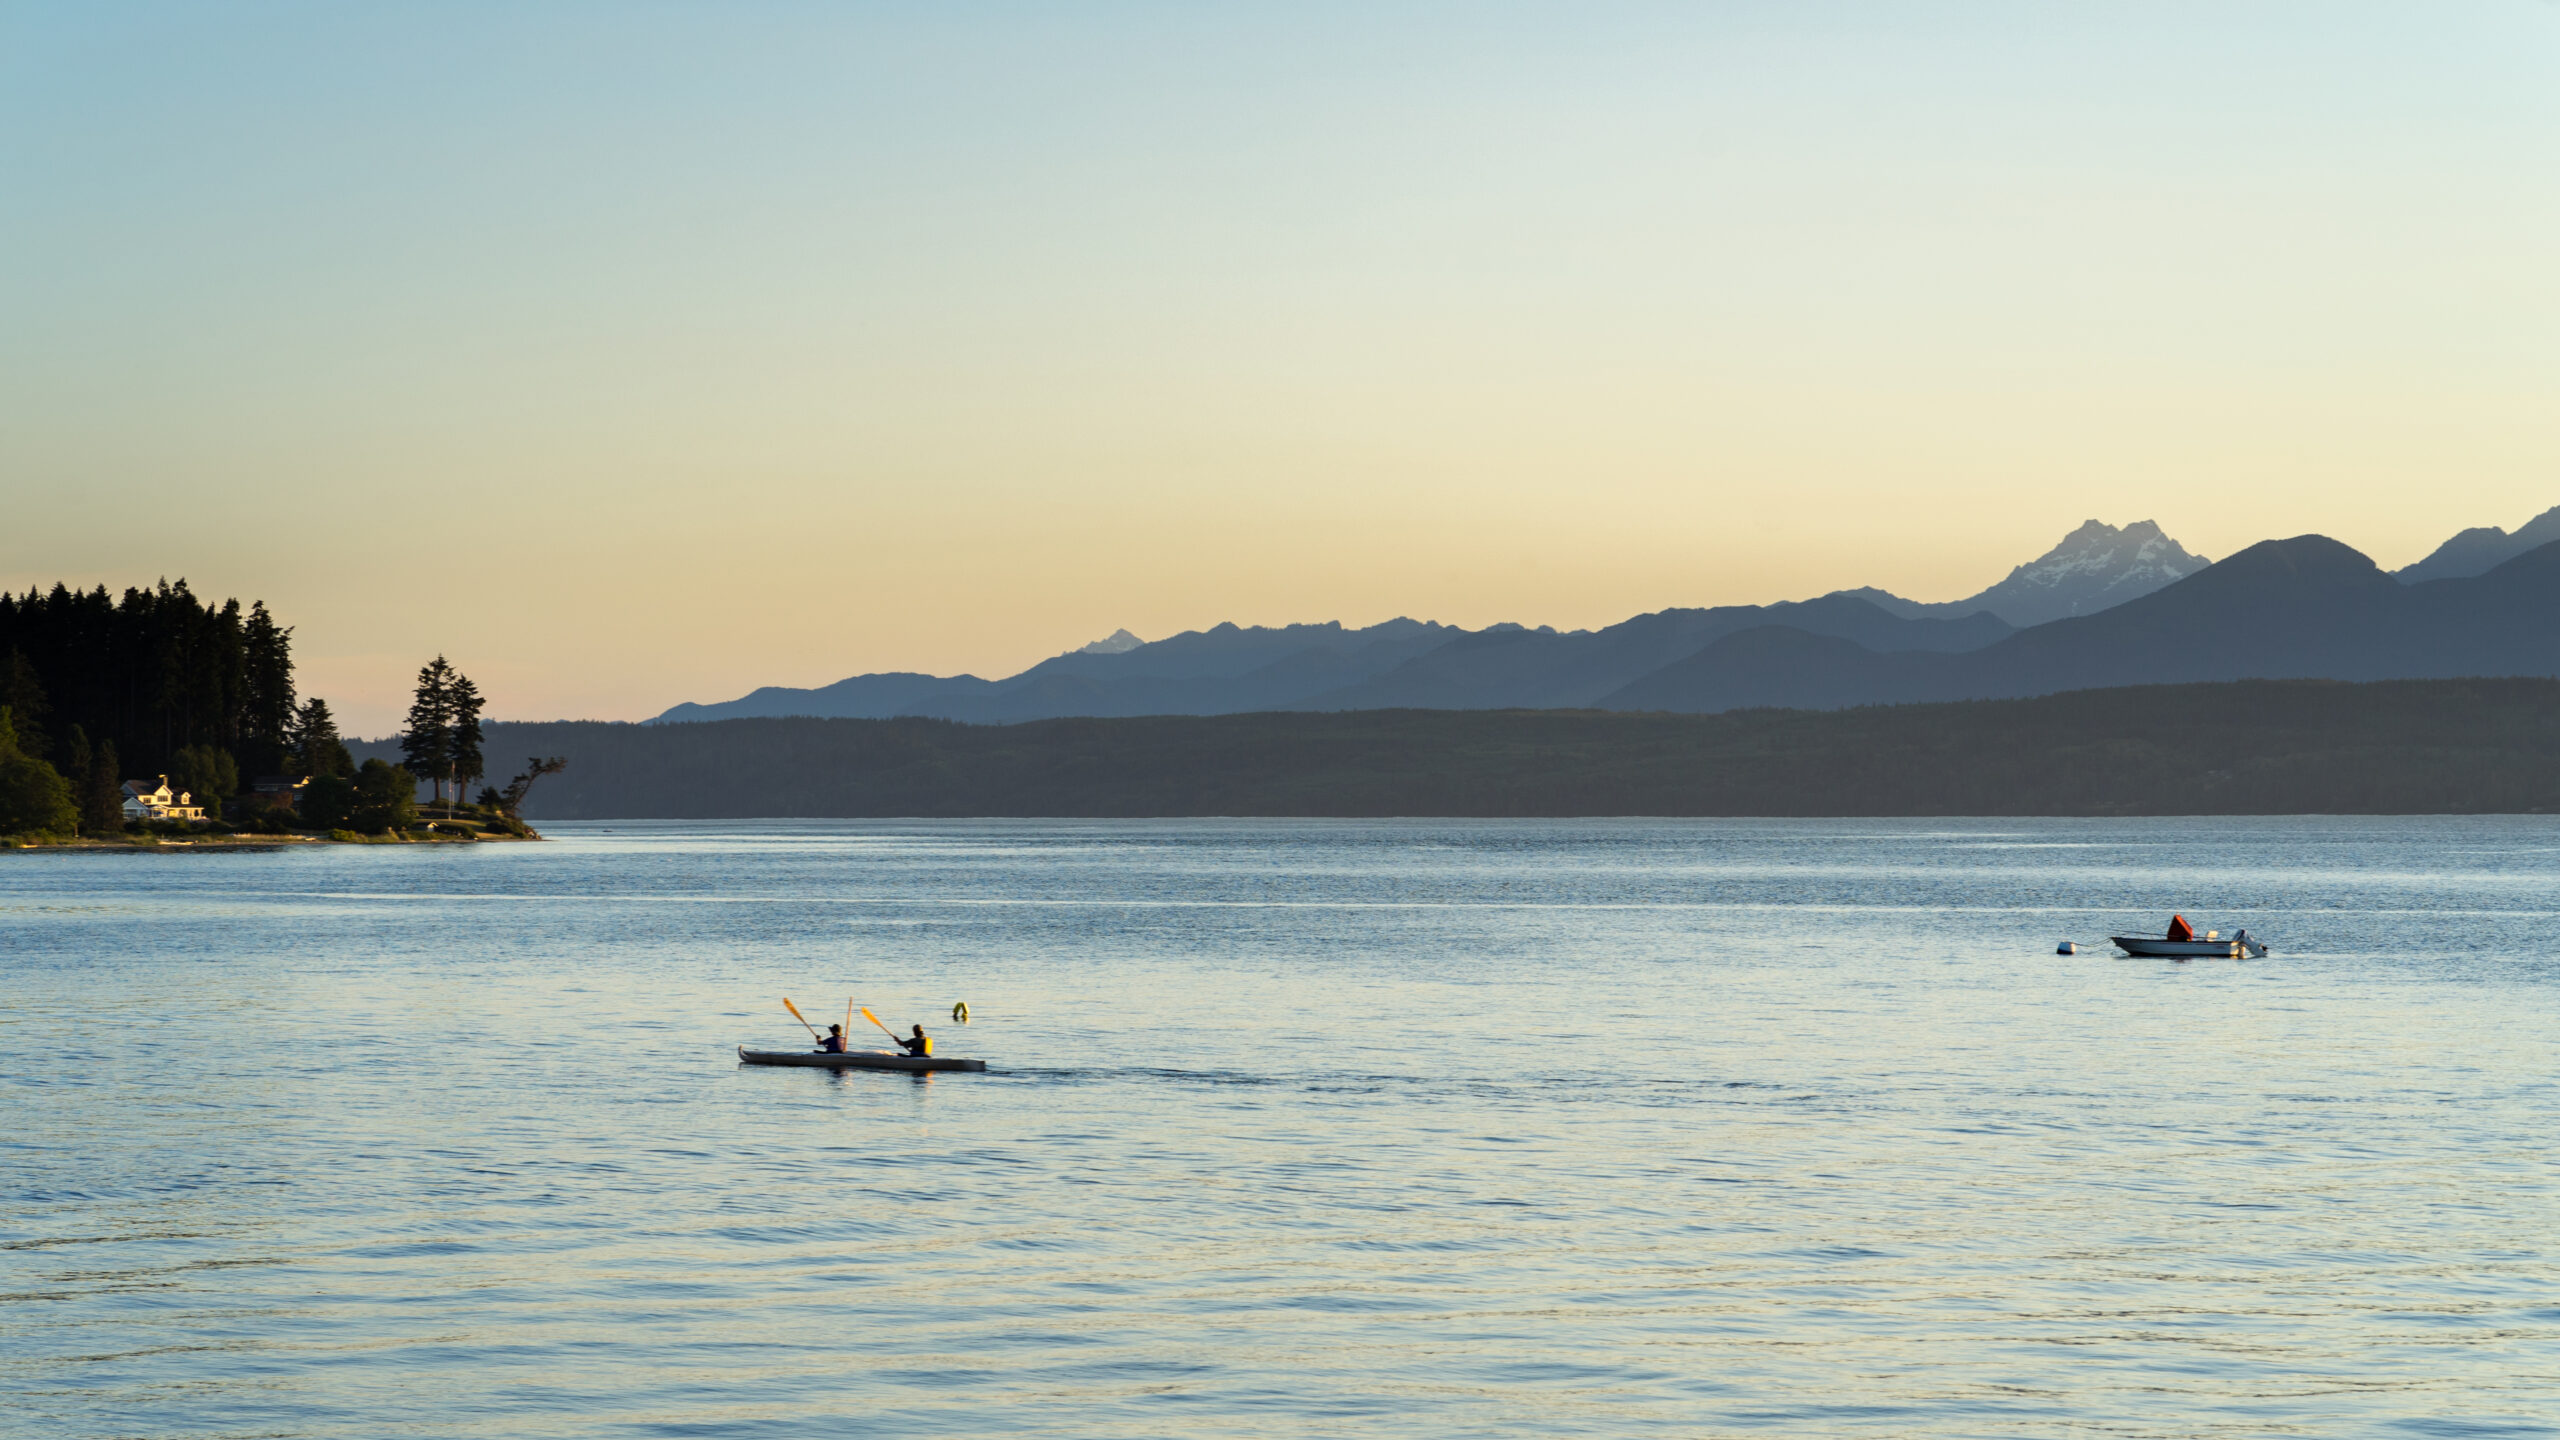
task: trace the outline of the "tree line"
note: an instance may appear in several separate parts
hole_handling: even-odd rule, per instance
[[[182,579],[111,595],[105,587],[0,593],[0,834],[121,834],[124,781],[166,777],[173,790],[188,792],[210,817],[270,829],[400,831],[416,818],[416,787],[424,780],[450,812],[483,771],[480,691],[441,656],[423,670],[403,741],[406,766],[375,757],[358,766],[325,699],[296,696],[291,627],[280,625],[261,601],[204,603]],[[254,781],[266,775],[308,780],[290,817],[248,805]],[[483,790],[482,809],[510,824],[527,788],[560,763],[537,760],[507,788]]]
[[[0,703],[10,714],[6,785],[20,802],[0,806],[0,831],[120,831],[123,781],[163,775],[218,814],[254,776],[289,772],[351,776],[356,769],[325,699],[296,699],[290,628],[278,624],[263,602],[206,604],[183,579],[111,594],[103,585],[83,592],[61,584],[16,595],[0,592]],[[48,772],[60,782],[72,811],[68,828],[51,806],[25,797],[52,793],[42,776]],[[45,812],[40,824],[25,806]]]

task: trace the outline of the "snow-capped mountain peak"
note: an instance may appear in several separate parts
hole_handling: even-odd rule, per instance
[[[2008,577],[1967,602],[1991,610],[2014,625],[2024,626],[2102,610],[2149,593],[2203,569],[2208,561],[2187,551],[2149,519],[2118,528],[2092,518],[2037,560],[2016,567]]]
[[[2205,568],[2209,561],[2187,551],[2149,519],[2118,528],[2092,518],[2036,560],[2017,566],[2004,580],[1965,600],[1933,604],[1914,603],[1875,589],[1847,592],[1907,617],[1959,617],[1986,609],[2018,628],[2100,611],[2145,595]]]
[[[1139,648],[1145,642],[1125,628],[1120,628],[1107,638],[1089,643],[1073,653],[1095,655],[1108,655],[1119,654]]]

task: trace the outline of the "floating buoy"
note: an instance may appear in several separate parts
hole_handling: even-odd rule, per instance
[[[958,1002],[952,1007],[951,1018],[958,1023],[965,1024],[969,1023],[969,1009],[965,1002]]]
[[[2074,955],[2077,951],[2076,943],[2068,940],[2064,940],[2058,944],[2056,953],[2060,955]]]

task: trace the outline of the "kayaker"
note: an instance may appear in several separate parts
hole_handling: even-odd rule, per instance
[[[932,1042],[918,1023],[913,1029],[911,1038],[901,1038],[893,1037],[907,1055],[918,1058],[931,1056]]]
[[[2196,937],[2190,924],[2180,915],[2174,915],[2166,931],[2165,939],[2172,941],[2190,941]]]
[[[823,1053],[846,1053],[846,1041],[841,1025],[831,1024],[828,1028],[828,1035],[819,1043],[818,1050]]]

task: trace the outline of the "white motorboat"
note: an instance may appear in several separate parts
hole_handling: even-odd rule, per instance
[[[2172,939],[2165,936],[2112,936],[2110,941],[2130,956],[2164,958],[2250,958],[2266,956],[2269,948],[2242,929],[2229,938],[2221,937],[2218,931],[2209,931],[2199,937]]]

